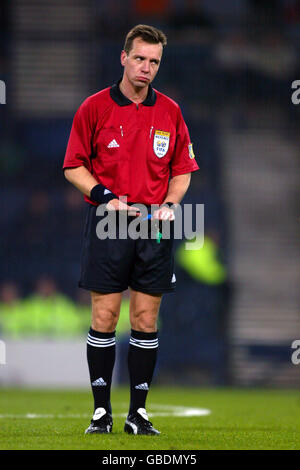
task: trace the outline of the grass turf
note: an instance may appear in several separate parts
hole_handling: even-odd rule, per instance
[[[49,449],[140,450],[183,450],[222,449],[226,450],[245,449],[300,449],[300,396],[297,390],[229,389],[175,388],[152,387],[148,400],[148,412],[152,412],[151,405],[166,405],[206,408],[212,412],[208,415],[191,417],[157,416],[150,419],[161,432],[161,436],[134,436],[123,433],[124,417],[115,417],[113,431],[111,435],[84,435],[84,431],[89,424],[92,400],[90,392],[82,391],[7,389],[0,389],[0,449]],[[112,392],[112,405],[114,414],[126,413],[129,396],[127,388],[115,388]],[[27,414],[50,415],[49,417],[34,417]]]

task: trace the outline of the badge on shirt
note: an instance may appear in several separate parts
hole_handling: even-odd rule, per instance
[[[167,152],[169,147],[170,133],[165,131],[155,130],[154,138],[153,143],[153,147],[155,154],[158,158],[161,158],[165,156]]]
[[[189,157],[192,159],[196,157],[195,156],[193,150],[193,145],[191,142],[188,146],[189,153]]]

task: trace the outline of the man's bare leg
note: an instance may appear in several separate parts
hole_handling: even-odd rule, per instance
[[[119,318],[121,302],[122,298],[122,293],[100,293],[91,291],[92,319],[92,329],[99,332],[114,332]]]
[[[152,332],[157,331],[157,320],[162,297],[162,294],[148,294],[140,292],[130,289],[130,320],[132,329],[137,331],[148,332]]]

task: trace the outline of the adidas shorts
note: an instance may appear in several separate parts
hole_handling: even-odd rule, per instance
[[[106,217],[107,213],[102,216],[96,216],[97,207],[89,204],[84,229],[81,260],[81,275],[78,287],[102,293],[122,292],[129,287],[137,291],[148,293],[165,293],[174,292],[176,285],[176,279],[174,273],[174,223],[170,221],[170,239],[162,239],[158,244],[156,239],[133,239],[128,237],[124,239],[118,238],[118,216],[116,220],[116,239],[98,239],[96,232],[96,226],[102,217]],[[127,216],[129,224],[135,217]],[[149,224],[149,234],[151,233]]]

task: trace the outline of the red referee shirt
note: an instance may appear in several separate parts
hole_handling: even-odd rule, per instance
[[[84,166],[92,173],[96,180],[119,197],[126,195],[128,202],[142,203],[147,205],[154,204],[161,204],[166,196],[170,177],[195,171],[199,168],[195,160],[188,130],[182,116],[179,106],[171,99],[149,86],[147,98],[143,103],[136,105],[121,93],[119,85],[116,84],[89,97],[84,101],[75,114],[64,161],[63,168],[68,168]],[[95,203],[85,196],[85,200],[95,205]]]

